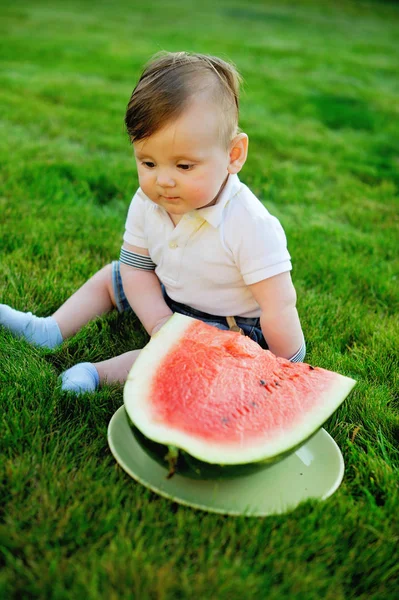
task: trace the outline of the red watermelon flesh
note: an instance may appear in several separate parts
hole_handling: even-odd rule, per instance
[[[125,406],[132,423],[150,440],[182,449],[198,459],[210,463],[230,465],[269,460],[297,447],[319,429],[345,398],[355,384],[354,380],[324,369],[303,363],[292,363],[285,359],[277,357],[248,338],[237,333],[219,330],[198,320],[175,314],[142,351],[130,373],[125,388]]]

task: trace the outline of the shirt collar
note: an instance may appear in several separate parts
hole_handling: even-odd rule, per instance
[[[219,226],[222,221],[224,208],[232,197],[240,190],[240,181],[237,174],[230,174],[224,188],[221,193],[215,205],[195,210],[191,213],[199,216],[205,220],[211,225],[216,228]]]

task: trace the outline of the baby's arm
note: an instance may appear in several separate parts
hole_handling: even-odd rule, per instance
[[[149,271],[137,268],[121,263],[120,268],[124,291],[130,305],[140,320],[147,332],[152,335],[171,317],[173,313],[167,305],[163,297],[160,283],[158,278],[154,271]],[[148,250],[124,242],[123,248],[128,251],[146,256],[150,256]]]
[[[290,359],[298,352],[304,342],[304,338],[296,306],[296,292],[289,272],[285,272],[275,276],[250,285],[250,289],[261,308],[261,328],[266,341],[271,352],[278,356]]]

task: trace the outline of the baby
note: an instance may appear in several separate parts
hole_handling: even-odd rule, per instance
[[[237,177],[247,158],[248,136],[238,128],[240,78],[234,66],[216,57],[179,52],[159,54],[147,65],[130,98],[125,117],[127,131],[133,146],[140,186],[130,203],[119,261],[107,265],[93,276],[50,317],[42,318],[0,304],[0,324],[37,346],[53,348],[75,333],[92,319],[115,308],[120,312],[133,310],[150,336],[154,335],[175,312],[189,315],[222,329],[235,327],[275,354],[298,362],[305,357],[305,343],[296,307],[296,293],[290,276],[291,264],[284,232],[279,222]],[[95,390],[104,382],[124,381],[140,350],[134,350],[99,363],[79,363],[61,374],[62,389],[81,393]]]

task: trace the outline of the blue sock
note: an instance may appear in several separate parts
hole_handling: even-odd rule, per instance
[[[31,313],[18,311],[4,304],[0,304],[0,324],[10,330],[15,336],[24,338],[33,345],[46,348],[54,348],[63,342],[63,338],[61,332],[57,323],[53,317],[36,317]]]
[[[80,363],[63,372],[60,376],[62,383],[62,390],[75,392],[77,394],[82,394],[82,393],[95,391],[99,386],[100,381],[97,370],[93,364],[88,362],[86,363]]]

